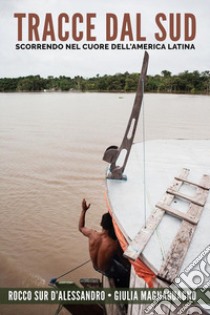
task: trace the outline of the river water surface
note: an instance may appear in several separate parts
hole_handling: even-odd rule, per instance
[[[38,287],[46,286],[52,277],[56,277],[77,266],[89,259],[87,241],[78,231],[78,221],[81,209],[81,202],[84,197],[91,203],[91,208],[87,214],[87,225],[98,230],[101,216],[106,210],[106,206],[104,198],[105,186],[104,178],[106,163],[101,160],[106,148],[111,145],[120,145],[130,113],[135,94],[64,93],[1,93],[0,98],[0,254],[0,287]],[[167,138],[200,139],[210,139],[210,97],[205,96],[146,94],[144,100],[145,134],[146,140]],[[24,314],[55,314],[55,305],[27,305],[23,306],[5,305],[0,305],[0,315]],[[63,279],[79,282],[79,278],[95,276],[101,278],[93,269],[89,262]],[[142,128],[138,127],[135,141],[142,141]],[[140,118],[140,127],[143,119]]]

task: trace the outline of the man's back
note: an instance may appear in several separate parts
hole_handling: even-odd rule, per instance
[[[111,238],[106,231],[99,232],[92,230],[88,237],[89,239],[89,251],[92,262],[95,269],[102,272],[106,272],[109,267],[110,267],[113,256],[117,253],[118,247],[118,241]]]
[[[102,231],[98,232],[92,229],[85,226],[85,216],[86,212],[90,207],[90,203],[88,206],[85,199],[83,199],[82,206],[82,210],[79,221],[79,230],[84,236],[88,237],[89,241],[89,251],[93,266],[96,270],[111,277],[115,277],[118,271],[124,276],[125,270],[123,261],[122,252],[115,234],[112,222],[112,219],[109,213],[105,213],[102,217],[101,223]]]

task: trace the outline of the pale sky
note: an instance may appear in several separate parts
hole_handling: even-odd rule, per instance
[[[167,49],[149,50],[150,60],[148,74],[160,74],[162,70],[168,70],[175,74],[188,70],[192,71],[197,70],[201,72],[210,69],[210,0],[184,0],[180,1],[156,0],[83,0],[0,0],[0,77],[15,77],[39,74],[43,77],[64,75],[73,77],[79,75],[86,77],[123,72],[138,72],[141,66],[144,50],[132,50],[124,49],[118,50],[110,48],[111,44],[136,44],[136,14],[141,14],[141,35],[146,37],[146,41],[137,43],[150,44],[164,44]],[[83,50],[82,45],[86,43],[86,17],[87,13],[96,13],[96,18],[91,20],[94,25],[92,32],[97,41],[88,43],[102,44],[106,44],[106,14],[113,13],[118,17],[118,29],[117,38],[109,43],[109,50]],[[44,21],[47,13],[52,13],[56,42],[49,41],[45,42],[28,41],[28,13],[36,13],[40,19],[39,34],[42,38]],[[61,50],[16,50],[16,44],[38,44],[42,43],[59,44],[57,29],[57,18],[60,13],[67,13],[70,19],[70,23],[65,25],[65,31],[69,31],[70,37],[68,41],[62,43],[65,47]],[[189,42],[195,46],[195,50],[176,50],[168,49],[168,45],[187,43],[184,39],[184,16],[187,12],[194,15],[196,20],[196,34],[194,40]],[[75,43],[71,37],[71,17],[76,13],[82,13],[85,22],[80,24],[78,30],[84,32],[84,39],[78,43],[80,50],[66,50],[65,45]],[[169,35],[169,13],[181,13],[181,39],[175,43],[171,41]],[[122,29],[123,19],[125,12],[130,14],[134,42],[129,40],[120,43],[120,36]],[[155,16],[160,13],[164,13],[168,19],[162,23],[167,33],[167,38],[161,43],[156,40],[154,34],[160,30],[155,22]],[[13,17],[15,13],[25,13],[26,17],[23,21],[23,40],[19,43],[17,35],[17,19]]]

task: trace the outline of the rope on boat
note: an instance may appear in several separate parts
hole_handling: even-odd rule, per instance
[[[146,185],[146,146],[145,141],[146,143],[146,134],[145,115],[145,110],[144,97],[142,100],[142,126],[143,132],[142,130],[143,144],[143,173],[144,191],[144,226],[146,229],[147,221],[147,209],[148,195]],[[157,233],[157,237],[160,247],[162,256],[164,259],[166,255],[165,252],[164,247],[157,229],[155,231],[156,235]],[[142,79],[142,93],[144,96],[144,82]],[[150,204],[150,201],[149,202]]]
[[[63,305],[61,304],[59,304],[57,309],[56,310],[55,314],[53,315],[59,315],[63,307]]]
[[[57,280],[63,277],[68,274],[69,274],[78,269],[82,267],[91,261],[91,259],[88,260],[82,263],[76,267],[75,267],[72,269],[59,276],[55,278],[53,278],[50,280],[50,284],[55,284]]]
[[[147,202],[146,185],[146,147],[145,143],[146,139],[146,135],[145,118],[145,114],[144,97],[142,100],[142,125],[143,129],[142,133],[143,139],[143,170],[144,192],[144,225],[146,229],[147,211]],[[144,95],[144,80],[142,80],[142,95]]]

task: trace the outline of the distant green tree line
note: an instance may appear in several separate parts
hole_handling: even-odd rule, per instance
[[[76,76],[73,78],[65,76],[42,78],[40,75],[15,78],[0,78],[0,92],[35,91],[91,91],[114,92],[116,91],[121,92],[131,92],[135,91],[137,86],[139,75],[138,73],[130,73],[126,72],[124,73],[118,73],[114,75],[105,75],[101,76],[98,74],[94,77],[88,78],[84,78],[81,76]],[[169,70],[163,70],[160,75],[148,75],[145,87],[146,92],[178,93],[199,93],[210,94],[210,71],[206,71],[202,72],[196,71],[191,72],[185,71],[177,75],[173,75]]]

